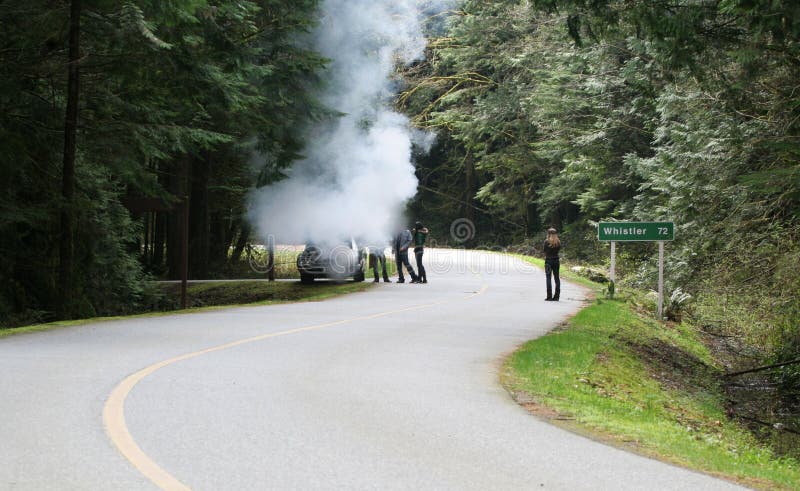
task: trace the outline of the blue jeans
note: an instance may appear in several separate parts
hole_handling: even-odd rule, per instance
[[[396,259],[399,279],[400,282],[404,281],[403,266],[404,264],[410,276],[412,281],[416,281],[417,277],[414,270],[409,261],[408,251],[406,250],[404,251],[398,251]]]

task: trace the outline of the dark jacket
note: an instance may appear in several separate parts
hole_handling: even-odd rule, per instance
[[[428,228],[424,228],[419,230],[414,229],[413,233],[414,247],[415,245],[414,251],[423,250],[427,238],[428,232]]]
[[[559,254],[560,246],[550,246],[547,240],[545,239],[543,249],[544,247],[545,257],[547,259],[559,259]]]

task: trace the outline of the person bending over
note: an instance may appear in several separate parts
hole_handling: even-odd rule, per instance
[[[384,282],[391,282],[388,276],[384,248],[379,246],[368,246],[369,261],[369,265],[373,270],[375,283],[379,282],[379,270],[382,270],[382,274]]]

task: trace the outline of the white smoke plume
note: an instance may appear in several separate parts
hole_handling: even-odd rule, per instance
[[[262,236],[273,235],[280,243],[333,242],[350,236],[374,243],[383,243],[405,224],[402,215],[405,203],[416,194],[417,183],[411,158],[413,132],[407,119],[390,108],[396,89],[392,76],[398,63],[411,63],[424,55],[425,40],[422,30],[423,13],[427,15],[442,2],[415,0],[323,0],[321,21],[314,35],[315,49],[332,61],[325,75],[327,86],[321,99],[329,107],[344,114],[341,118],[310,126],[307,136],[306,158],[295,163],[287,173],[289,178],[255,192],[250,217]]]

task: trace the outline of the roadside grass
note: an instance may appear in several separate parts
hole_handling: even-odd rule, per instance
[[[363,291],[369,287],[368,283],[360,282],[345,282],[317,281],[308,285],[293,281],[280,281],[272,282],[260,281],[256,282],[240,281],[231,282],[211,282],[197,283],[188,285],[187,295],[191,309],[207,307],[213,307],[243,305],[266,305],[280,303],[304,301],[317,301],[343,294]],[[166,309],[178,311],[180,298],[180,284],[170,284],[162,287],[170,305]]]
[[[213,282],[189,284],[187,290],[190,307],[184,310],[179,309],[180,301],[180,284],[168,284],[160,285],[163,290],[163,296],[158,305],[153,306],[153,310],[145,313],[124,316],[100,317],[56,322],[11,328],[0,328],[0,338],[11,335],[44,331],[64,327],[76,326],[105,321],[202,312],[242,306],[261,306],[281,303],[319,301],[345,294],[364,291],[373,285],[369,282],[350,282],[340,283],[325,281],[318,281],[309,285],[303,285],[298,282],[233,281],[235,282]]]
[[[609,443],[646,455],[762,489],[800,489],[800,463],[790,458],[779,458],[768,448],[759,444],[753,435],[726,417],[724,394],[719,383],[721,371],[697,333],[684,326],[661,323],[637,314],[625,300],[600,299],[580,312],[563,328],[524,345],[507,359],[503,373],[503,383],[519,402],[536,414]]]
[[[192,312],[210,308],[220,308],[244,305],[264,305],[273,303],[322,300],[328,297],[365,290],[372,281],[373,270],[367,266],[365,270],[366,283],[338,283],[321,280],[309,285],[283,281],[272,282],[260,281],[214,281],[230,278],[245,280],[267,280],[268,261],[266,250],[262,248],[254,248],[240,260],[232,264],[226,264],[217,270],[206,283],[190,283],[188,287],[189,309],[180,311],[180,284],[163,284],[151,283],[152,287],[148,288],[147,303],[137,308],[136,313],[124,312],[118,315],[8,327],[0,325],[0,337],[16,334],[46,330],[108,320]],[[276,278],[280,280],[300,280],[296,264],[300,249],[280,248],[276,250],[274,265]],[[390,277],[396,274],[396,265],[391,257],[387,257],[387,272]],[[34,322],[39,319],[29,319]]]

